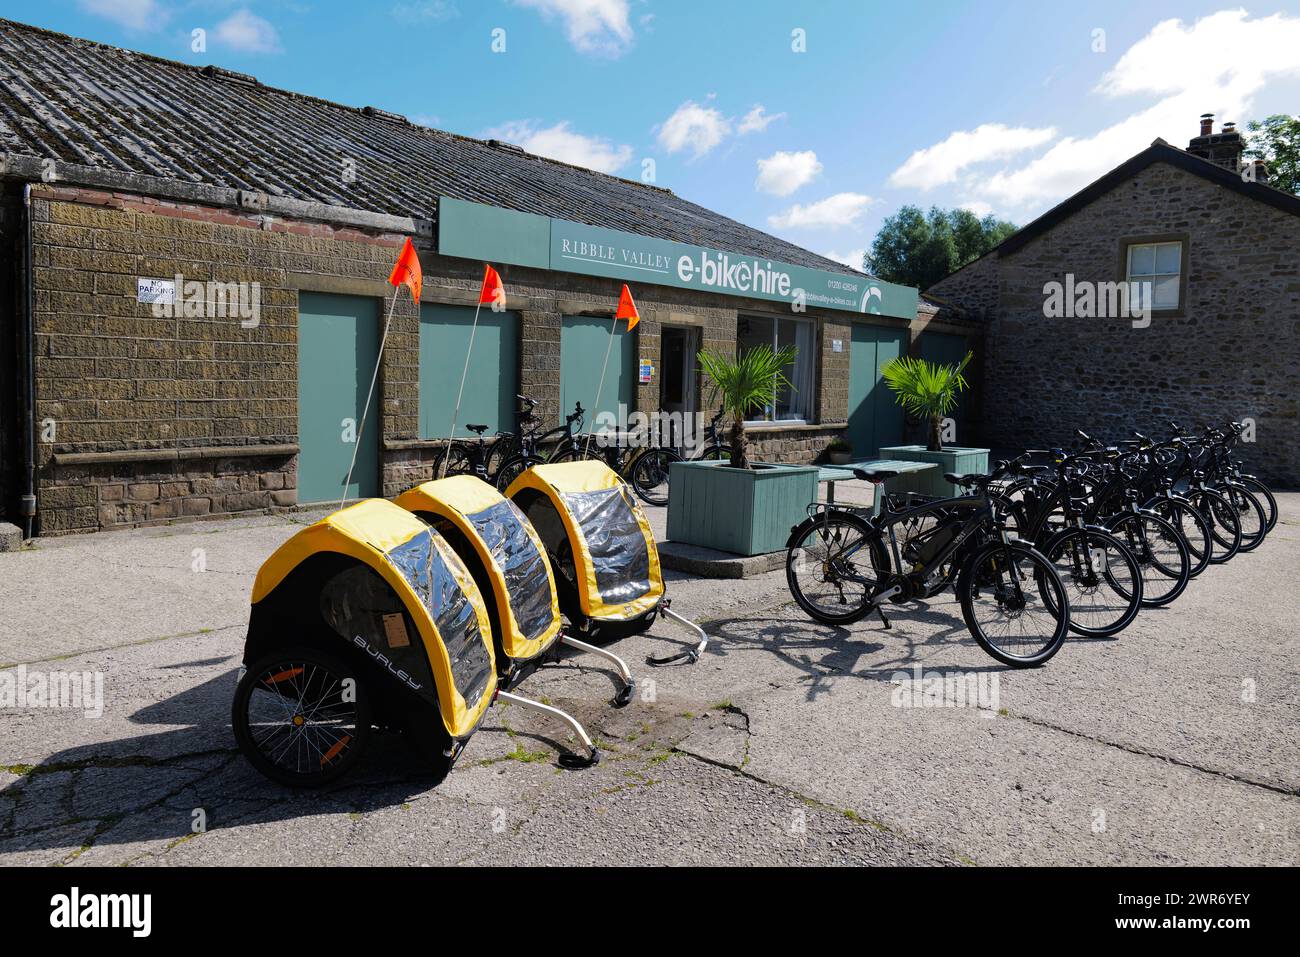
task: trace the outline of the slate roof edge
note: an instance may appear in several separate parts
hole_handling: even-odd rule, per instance
[[[229,71],[215,63],[198,65],[49,29],[9,18],[0,17],[0,27],[10,26],[74,45],[92,46],[114,51],[123,55],[167,66],[180,68],[211,79],[207,72],[211,69]],[[257,90],[368,116],[368,109],[392,116],[401,116],[370,104],[358,107],[295,90],[269,85],[253,78]],[[508,143],[528,158],[657,192],[676,195],[670,188],[612,174],[527,151]],[[405,125],[431,135],[491,146],[498,141],[470,136],[414,122],[402,115]]]
[[[53,162],[26,155],[0,154],[0,179],[11,179],[54,187],[63,185],[97,188],[171,200],[177,200],[237,210],[247,215],[267,214],[409,235],[429,239],[433,236],[433,221],[275,196],[270,194],[103,169],[59,161]]]
[[[1157,139],[1149,146],[1045,212],[992,249],[1000,257],[1015,252],[1068,217],[1096,200],[1155,163],[1163,162],[1284,212],[1300,216],[1300,198],[1269,185],[1244,181],[1240,176],[1209,161]]]
[[[400,124],[409,134],[432,143],[469,144],[476,148],[519,154],[529,162],[551,169],[558,178],[580,177],[580,184],[623,190],[631,200],[659,210],[667,200],[687,206],[687,215],[698,215],[712,239],[703,246],[857,278],[870,274],[677,194],[669,188],[569,163],[484,139],[414,123],[403,117]],[[407,209],[415,229],[397,224],[407,218],[401,213],[374,213],[367,205],[320,203],[304,200],[275,199],[275,193],[266,193],[267,211],[321,221],[370,226],[365,217],[390,217],[375,228],[410,232],[422,237],[435,234],[436,210]],[[138,191],[146,184],[148,195],[213,203],[224,207],[241,208],[238,186],[207,186],[206,200],[189,191],[205,188],[191,181],[124,172],[134,185],[108,184],[103,167],[57,162],[60,173],[67,169],[66,181],[86,185]],[[178,69],[215,83],[227,82],[212,76],[209,71],[225,69],[214,63],[199,65],[52,30],[0,16],[0,28],[9,27],[74,52],[96,51],[154,66]],[[386,111],[374,106],[352,106],[301,92],[261,83],[251,76],[240,82],[253,87],[260,93],[298,103],[307,103],[371,120]],[[551,212],[553,218],[677,242],[692,240],[666,236],[655,228],[640,229]],[[10,166],[21,168],[20,158],[43,159],[30,153],[10,153]],[[479,201],[501,209],[518,209],[502,202],[489,199]],[[720,234],[734,231],[742,242],[729,242]]]

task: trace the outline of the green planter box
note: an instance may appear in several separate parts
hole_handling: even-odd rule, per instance
[[[928,451],[924,445],[909,445],[879,448],[879,458],[910,461],[933,462],[938,463],[938,468],[900,476],[889,483],[890,492],[917,492],[922,494],[949,497],[962,494],[962,489],[942,479],[943,474],[950,472],[960,474],[987,473],[989,448],[947,447],[940,451]]]
[[[792,526],[805,519],[807,506],[817,499],[819,468],[802,466],[759,465],[750,470],[738,469],[719,462],[679,462],[671,464],[668,509],[668,537],[671,541],[707,547],[742,555],[755,555],[784,549]]]

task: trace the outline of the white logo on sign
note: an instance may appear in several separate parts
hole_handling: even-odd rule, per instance
[[[863,313],[868,313],[879,314],[879,308],[874,306],[870,308],[868,306],[869,301],[873,298],[878,301],[882,300],[882,294],[881,289],[877,286],[870,286],[864,292],[861,302],[859,311]]]

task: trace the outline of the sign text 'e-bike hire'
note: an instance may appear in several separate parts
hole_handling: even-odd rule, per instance
[[[916,315],[917,290],[856,274],[830,272],[755,257],[453,199],[440,196],[438,251],[443,255],[510,264],[790,303],[802,295],[807,306],[910,319]]]

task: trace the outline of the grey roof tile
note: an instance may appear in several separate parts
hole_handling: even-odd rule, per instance
[[[0,152],[57,160],[114,171],[227,188],[259,191],[287,198],[434,221],[440,195],[841,273],[853,272],[839,263],[743,224],[659,188],[538,157],[509,146],[418,126],[373,112],[244,81],[228,71],[198,67],[76,38],[0,19]],[[345,160],[355,163],[355,180],[345,179]]]

